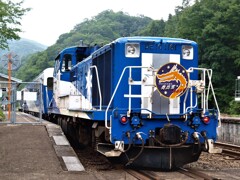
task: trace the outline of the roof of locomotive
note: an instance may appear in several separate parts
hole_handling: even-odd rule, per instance
[[[118,42],[122,43],[129,42],[141,42],[139,41],[144,42],[154,41],[159,42],[159,41],[172,43],[176,42],[176,43],[193,44],[197,44],[196,42],[191,40],[179,38],[162,37],[158,37],[142,36],[136,36],[132,37],[123,37],[119,38],[112,42]]]
[[[111,44],[133,42],[154,42],[171,43],[178,43],[187,44],[195,46],[198,44],[194,41],[189,40],[185,39],[177,38],[161,37],[157,37],[143,36],[135,36],[133,37],[122,37],[117,39],[113,41],[108,44],[107,44],[100,48],[96,51],[92,53],[92,57],[94,57],[99,55],[105,52],[105,51],[111,47]]]
[[[78,45],[80,46],[76,46],[68,47],[64,48],[56,57],[55,60],[57,60],[61,54],[68,52],[72,52],[80,50],[84,48],[89,48],[85,53],[90,55],[91,53],[95,51],[95,49],[97,49],[100,47],[97,45],[92,46],[84,45]]]
[[[80,63],[83,63],[94,57],[98,56],[107,51],[107,49],[109,49],[113,43],[119,43],[136,42],[155,42],[172,43],[179,43],[192,45],[196,46],[197,44],[195,41],[179,38],[160,37],[159,37],[141,36],[136,36],[132,37],[122,37],[115,40],[101,47],[97,50],[92,52],[92,54],[90,55]],[[67,47],[66,49],[68,49]]]
[[[59,52],[55,59],[56,60],[59,58],[60,54],[64,53],[66,51],[72,51],[77,49],[78,48],[80,47],[78,46],[71,46],[73,47],[69,47],[65,48]],[[86,46],[81,46],[84,47],[88,47]]]

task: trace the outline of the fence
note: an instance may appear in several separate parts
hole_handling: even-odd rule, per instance
[[[0,114],[0,119],[1,119],[0,123],[14,123],[12,124],[19,123],[41,123],[42,121],[42,111],[43,107],[42,98],[42,92],[41,83],[33,82],[23,82],[19,83],[13,82],[9,83],[4,81],[0,81],[0,102],[1,108],[3,113]],[[27,121],[22,117],[24,116],[17,116],[18,112],[24,112],[29,113],[33,115],[38,116],[33,122]]]

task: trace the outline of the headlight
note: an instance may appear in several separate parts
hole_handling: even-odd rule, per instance
[[[183,45],[182,48],[182,58],[188,60],[192,60],[193,58],[193,54],[194,50],[193,52],[193,47],[189,45]]]
[[[140,45],[137,43],[126,43],[125,46],[125,56],[128,57],[132,58],[139,57],[140,53]]]

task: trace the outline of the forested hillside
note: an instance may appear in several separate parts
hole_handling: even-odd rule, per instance
[[[103,45],[112,41],[119,37],[124,36],[131,36],[136,35],[148,25],[152,20],[152,19],[148,17],[142,16],[137,17],[131,16],[122,12],[118,12],[116,13],[111,10],[106,10],[91,19],[86,19],[81,23],[75,26],[75,28],[68,33],[62,34],[54,45],[50,47],[45,51],[37,53],[31,56],[27,57],[26,63],[20,68],[17,73],[17,77],[26,81],[31,81],[38,74],[44,69],[54,65],[54,59],[61,50],[66,47],[71,46],[78,45],[82,40],[84,44],[94,45],[95,44]]]
[[[27,59],[27,63],[19,69],[17,77],[25,81],[29,81],[45,68],[53,65],[53,59],[60,50],[68,46],[77,45],[82,39],[85,44],[105,44],[121,36],[134,36],[138,35],[157,36],[164,36],[190,39],[196,41],[199,45],[199,57],[200,67],[213,68],[213,82],[221,111],[228,113],[240,113],[240,105],[234,102],[234,86],[236,77],[240,74],[240,1],[238,0],[195,0],[183,0],[183,6],[177,7],[175,15],[169,15],[168,21],[158,20],[153,20],[145,16],[136,17],[130,16],[122,12],[115,13],[111,10],[103,12],[91,19],[87,19],[83,22],[75,26],[73,30],[60,36],[56,44],[50,47],[45,51],[35,54]],[[194,1],[193,5],[188,5]]]
[[[13,52],[19,56],[22,57],[26,56],[30,54],[33,54],[37,52],[43,51],[48,47],[37,42],[23,38],[19,40],[15,40],[9,41],[8,42],[9,49],[1,50],[0,52],[0,56],[1,56],[9,52]]]
[[[34,53],[43,51],[48,47],[34,41],[22,38],[23,39],[17,40],[8,41],[8,45],[9,47],[8,49],[0,50],[0,57],[2,57],[4,55],[10,53],[8,52],[12,52],[15,54],[19,56],[17,57],[21,60],[21,64],[24,64],[27,56]],[[7,70],[5,70],[1,65],[0,68],[0,72],[3,73],[7,74]],[[12,73],[14,77],[15,75],[16,71],[13,71]]]
[[[166,24],[164,36],[170,36],[186,38],[196,41],[199,45],[199,62],[201,67],[207,67],[213,69],[213,80],[215,89],[222,112],[233,113],[240,114],[240,103],[234,102],[235,78],[240,75],[240,30],[239,32],[240,24],[240,0],[202,0],[197,2],[192,6],[179,7],[177,10],[177,15],[171,17]]]

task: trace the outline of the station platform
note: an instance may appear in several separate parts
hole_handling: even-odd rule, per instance
[[[95,176],[85,172],[83,167],[77,156],[59,126],[42,120],[42,123],[36,124],[0,124],[0,179],[70,179],[96,179]]]

